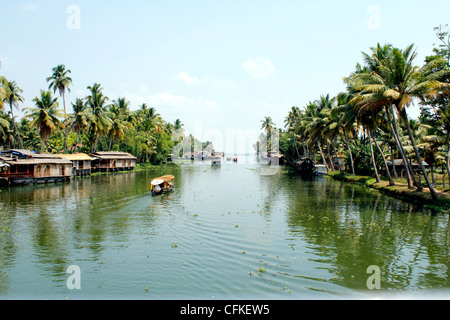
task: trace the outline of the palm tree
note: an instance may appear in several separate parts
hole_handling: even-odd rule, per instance
[[[263,131],[264,129],[266,133],[265,140],[267,148],[267,152],[269,152],[271,151],[272,133],[274,129],[275,125],[272,120],[271,117],[265,117],[264,120],[261,121],[261,128]]]
[[[31,119],[30,128],[36,127],[40,134],[42,141],[41,148],[41,152],[43,152],[44,146],[49,135],[59,127],[64,126],[58,118],[62,116],[62,110],[58,109],[59,105],[57,98],[53,98],[51,92],[41,90],[40,97],[36,97],[32,100],[35,104],[35,108],[26,108],[29,112],[26,116]]]
[[[91,147],[91,153],[97,150],[98,135],[103,135],[107,133],[112,125],[112,121],[110,118],[110,113],[106,109],[106,102],[110,99],[103,95],[101,85],[96,83],[92,86],[87,87],[92,93],[85,99],[87,100],[86,105],[90,108],[92,116],[91,127],[91,132],[94,136],[94,143]]]
[[[67,89],[70,93],[70,85],[72,85],[72,79],[68,75],[72,70],[66,70],[65,65],[58,65],[52,69],[53,74],[45,80],[50,83],[49,90],[53,90],[55,94],[57,89],[60,95],[63,99],[64,114],[67,115],[66,111],[65,96],[65,92]]]
[[[446,87],[445,84],[435,80],[437,74],[431,73],[425,76],[424,71],[429,71],[432,67],[431,63],[427,63],[421,68],[413,66],[413,61],[417,54],[413,50],[413,45],[409,45],[404,51],[390,46],[384,47],[382,59],[378,59],[375,55],[366,61],[374,62],[370,74],[365,74],[358,80],[363,80],[360,84],[361,93],[357,101],[365,107],[370,106],[384,106],[389,120],[391,116],[388,108],[395,109],[405,124],[416,159],[419,165],[433,199],[438,199],[437,194],[427,175],[412,132],[410,126],[406,109],[412,104],[414,99],[417,98],[424,100],[437,94],[441,89]],[[401,143],[399,143],[399,148],[404,162],[407,162]],[[417,189],[422,191],[422,187],[416,182]],[[394,124],[393,128],[394,134],[396,129]],[[411,176],[414,180],[414,175],[412,172]]]
[[[109,106],[110,117],[112,122],[109,130],[110,142],[109,146],[109,150],[111,150],[113,141],[117,142],[118,139],[123,140],[125,131],[127,127],[131,126],[131,124],[125,120],[127,116],[128,112],[128,108],[129,102],[124,98],[119,98],[113,102],[113,104]]]
[[[14,138],[11,130],[10,129],[10,121],[11,121],[10,117],[6,114],[0,111],[0,145],[8,145],[13,143]]]
[[[91,120],[92,115],[86,105],[83,99],[77,98],[75,102],[76,103],[72,103],[73,110],[73,114],[69,116],[69,123],[71,123],[71,127],[76,133],[76,140],[75,144],[78,145],[80,133],[82,130],[86,130],[89,128],[89,124]]]
[[[1,76],[0,77],[0,111],[4,111],[4,100],[6,96],[6,88],[7,80],[5,77]]]
[[[64,65],[58,65],[52,69],[53,73],[52,76],[47,78],[47,82],[50,82],[49,90],[53,90],[55,94],[57,89],[60,95],[63,99],[64,114],[66,122],[65,125],[67,129],[65,130],[64,135],[64,154],[67,150],[67,141],[68,129],[69,127],[67,121],[66,105],[65,100],[65,92],[67,89],[70,93],[70,87],[69,87],[72,83],[72,79],[67,75],[72,72],[66,69]]]
[[[4,96],[3,101],[9,104],[12,121],[16,136],[19,142],[20,147],[22,150],[23,146],[21,137],[15,121],[14,117],[13,106],[19,111],[19,102],[24,102],[24,98],[20,94],[24,91],[19,87],[15,81],[9,82],[11,81],[6,81],[4,91]]]

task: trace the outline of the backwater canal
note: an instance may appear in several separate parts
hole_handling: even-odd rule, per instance
[[[275,175],[261,175],[261,165],[244,157],[238,164],[225,161],[217,167],[206,164],[167,165],[129,173],[108,174],[74,179],[69,183],[18,187],[0,189],[0,299],[301,299],[368,298],[386,295],[433,295],[450,298],[449,244],[449,215],[432,215],[424,209],[359,186],[333,180],[325,176],[303,177],[282,166]],[[166,174],[174,174],[176,188],[168,194],[152,197],[148,189],[151,178]],[[68,267],[78,266],[80,289],[70,289],[68,285]],[[368,290],[369,266],[378,267],[380,289]]]

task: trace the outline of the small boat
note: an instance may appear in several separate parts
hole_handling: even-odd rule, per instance
[[[238,161],[238,157],[234,157],[233,159],[234,160],[232,161],[237,163]]]
[[[152,195],[160,195],[167,192],[171,191],[174,187],[174,182],[172,181],[176,178],[175,177],[171,175],[166,175],[161,177],[155,178],[153,179],[150,184],[150,188]]]
[[[221,157],[217,156],[215,156],[211,158],[211,164],[214,165],[221,165]]]

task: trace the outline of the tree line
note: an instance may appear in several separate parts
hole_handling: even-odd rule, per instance
[[[22,108],[26,115],[18,120],[14,112],[19,110],[24,102],[23,91],[16,82],[0,76],[0,146],[6,149],[17,148],[50,153],[64,153],[106,151],[121,151],[128,152],[136,156],[139,162],[147,162],[153,164],[158,164],[166,161],[177,141],[172,141],[172,134],[182,132],[180,139],[184,137],[183,123],[178,119],[171,123],[164,120],[154,107],[150,107],[145,103],[141,105],[134,112],[130,108],[130,102],[123,96],[111,101],[104,93],[102,85],[97,83],[87,87],[89,92],[88,96],[77,98],[70,106],[66,106],[66,93],[70,92],[73,82],[70,76],[71,71],[63,65],[59,65],[52,69],[52,74],[46,79],[49,84],[48,90],[41,90],[39,95],[32,100],[34,106]],[[191,135],[192,144],[199,141]],[[62,99],[62,109],[58,99]],[[211,143],[206,141],[203,146]]]
[[[372,174],[379,183],[383,178],[394,186],[398,180],[399,170],[409,187],[422,191],[426,186],[435,200],[439,197],[436,191],[436,174],[440,172],[445,190],[445,175],[450,185],[450,32],[447,25],[434,28],[439,44],[434,46],[433,55],[427,56],[422,66],[414,65],[417,53],[412,44],[402,50],[390,44],[378,44],[367,53],[363,53],[363,64],[357,63],[354,71],[343,79],[347,89],[333,97],[328,94],[321,95],[318,99],[309,102],[302,108],[293,106],[285,120],[285,129],[278,129],[280,151],[290,159],[307,156],[325,165],[331,170],[345,170],[336,159],[344,157],[347,164],[347,171],[353,174]],[[262,122],[262,128],[268,133],[275,129],[271,117],[266,117]],[[407,109],[413,105],[420,106],[420,115],[418,119],[411,119]],[[395,159],[402,160],[397,162],[401,170],[395,168]]]

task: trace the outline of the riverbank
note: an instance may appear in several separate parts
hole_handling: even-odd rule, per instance
[[[433,200],[428,189],[425,187],[421,193],[414,188],[409,190],[408,185],[396,182],[395,186],[390,186],[388,181],[381,180],[381,182],[377,183],[375,178],[368,176],[361,176],[348,174],[337,171],[330,171],[327,175],[334,179],[351,183],[355,183],[364,185],[369,188],[375,189],[383,193],[408,202],[424,206],[431,209],[436,213],[450,213],[450,192],[437,191],[439,198],[436,202]]]

